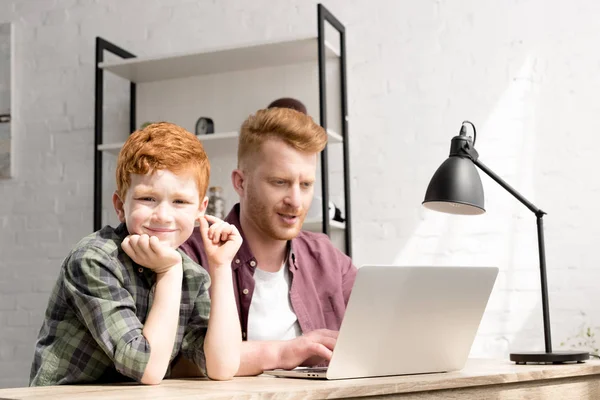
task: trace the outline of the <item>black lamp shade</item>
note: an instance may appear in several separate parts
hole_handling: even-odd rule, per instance
[[[484,193],[480,177],[473,162],[468,158],[457,156],[451,156],[439,167],[433,176],[428,186],[423,203],[423,206],[436,211],[447,213],[465,215],[477,215],[485,213],[484,202]]]

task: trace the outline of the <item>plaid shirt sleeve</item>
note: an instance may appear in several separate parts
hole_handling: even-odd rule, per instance
[[[186,326],[181,348],[181,354],[186,358],[198,366],[204,375],[206,375],[206,363],[204,349],[204,341],[207,330],[210,311],[210,301],[208,289],[210,285],[210,276],[201,268],[199,268],[200,275],[198,293],[194,303],[192,314]]]
[[[119,261],[98,247],[84,247],[75,252],[67,263],[65,273],[65,297],[73,305],[80,320],[89,331],[94,339],[114,364],[118,372],[137,381],[141,380],[150,356],[150,345],[142,334],[143,325],[135,313],[135,301],[132,295],[124,286],[125,277],[119,266]]]

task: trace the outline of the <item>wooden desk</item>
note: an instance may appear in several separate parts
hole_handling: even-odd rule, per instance
[[[127,400],[158,399],[288,399],[358,398],[372,396],[368,399],[494,399],[498,400],[535,399],[600,399],[600,361],[589,361],[583,364],[518,366],[506,360],[470,360],[461,372],[333,381],[324,381],[278,378],[267,376],[240,378],[225,382],[220,382],[197,379],[193,380],[166,380],[158,386],[145,386],[134,384],[58,386],[50,387],[0,389],[0,399],[123,399]]]

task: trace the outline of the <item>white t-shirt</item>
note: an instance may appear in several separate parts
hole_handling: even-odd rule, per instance
[[[291,282],[290,272],[286,262],[284,263],[278,272],[267,272],[256,268],[254,275],[255,286],[248,314],[248,340],[287,340],[301,336],[301,330],[296,316],[292,308],[289,294]]]

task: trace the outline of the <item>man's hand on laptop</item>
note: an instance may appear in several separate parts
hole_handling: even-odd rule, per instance
[[[307,333],[294,339],[283,342],[280,350],[278,367],[285,369],[292,369],[301,366],[315,366],[331,359],[339,332],[326,329],[319,329]]]

